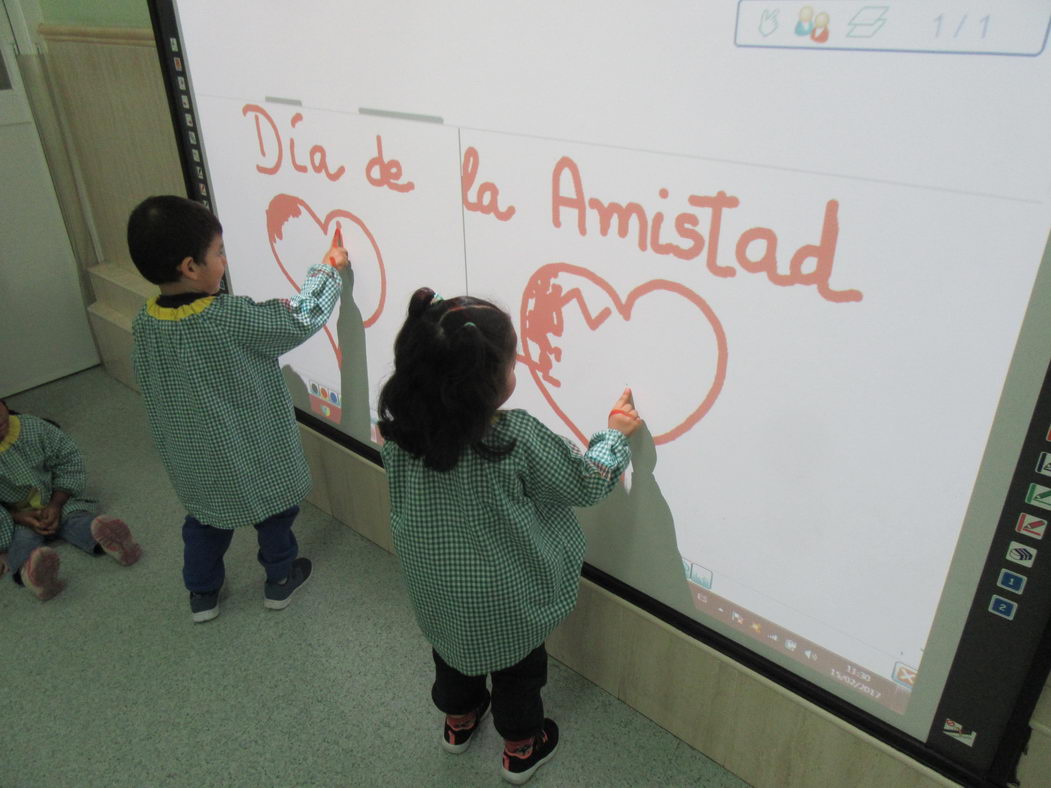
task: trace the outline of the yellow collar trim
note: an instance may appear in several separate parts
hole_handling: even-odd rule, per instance
[[[20,435],[21,423],[19,416],[10,415],[9,418],[9,425],[7,434],[0,443],[0,452],[5,451],[17,441]]]
[[[177,307],[162,307],[157,305],[157,296],[147,300],[147,311],[152,317],[163,320],[176,321],[201,313],[210,306],[216,296],[200,298],[188,304]]]

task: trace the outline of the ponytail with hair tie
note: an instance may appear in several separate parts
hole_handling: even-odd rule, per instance
[[[420,287],[411,295],[408,311],[409,318],[417,319],[423,315],[429,307],[433,304],[439,303],[443,300],[441,296],[431,289],[427,287]]]
[[[410,297],[407,319],[394,341],[394,371],[381,390],[378,402],[378,428],[384,439],[398,444],[402,449],[423,460],[424,466],[437,471],[448,471],[456,465],[465,450],[489,460],[498,461],[512,450],[515,441],[503,442],[491,434],[495,414],[506,398],[508,371],[514,365],[517,337],[509,314],[491,302],[467,295],[445,300],[429,288],[420,287]]]

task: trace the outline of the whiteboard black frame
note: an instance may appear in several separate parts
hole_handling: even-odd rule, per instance
[[[971,715],[998,714],[1003,717],[1002,733],[993,746],[984,743],[980,754],[951,747],[947,738],[938,736],[938,720],[944,707],[968,702],[968,682],[983,669],[985,654],[958,650],[928,737],[921,741],[755,652],[585,562],[581,576],[750,669],[784,687],[949,778],[973,786],[1005,786],[1011,783],[1030,734],[1028,722],[1051,669],[1051,603],[1040,612],[1040,621],[1028,628],[1026,638],[1035,658],[1011,666],[1012,703]],[[190,151],[194,147],[188,135],[185,106],[180,103],[170,42],[180,38],[174,0],[147,0],[187,195],[211,207],[210,184],[197,173]],[[296,407],[297,421],[382,468],[379,449],[349,436],[308,412]],[[1051,424],[1051,371],[1049,367],[1015,474],[1015,488],[1026,472],[1026,457],[1036,442],[1042,424]],[[964,634],[964,642],[989,621],[984,609],[988,583],[977,588]],[[997,563],[995,541],[982,575],[987,575]],[[1046,566],[1044,584],[1051,594],[1051,565]],[[1014,506],[1010,492],[1005,497],[1004,518]],[[997,531],[1002,542],[1005,528]]]

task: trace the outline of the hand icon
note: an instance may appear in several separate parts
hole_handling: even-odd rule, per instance
[[[773,10],[766,10],[762,11],[759,27],[760,33],[766,38],[778,30],[778,18],[779,10],[775,9]]]

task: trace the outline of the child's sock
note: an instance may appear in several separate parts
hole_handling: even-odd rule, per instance
[[[463,715],[446,715],[446,722],[448,726],[454,730],[460,731],[470,729],[475,725],[477,712],[473,711]]]
[[[481,722],[489,711],[490,701],[489,693],[485,692],[481,704],[465,714],[446,714],[444,722],[441,743],[442,748],[446,751],[454,754],[461,753],[467,749],[475,735],[479,730]]]
[[[534,737],[517,740],[505,740],[505,752],[516,755],[520,757],[528,757],[532,752],[534,741]]]

